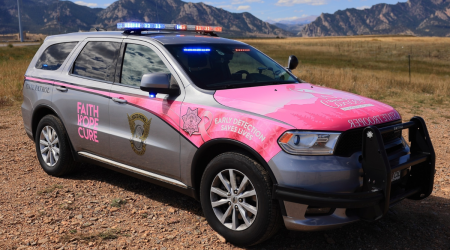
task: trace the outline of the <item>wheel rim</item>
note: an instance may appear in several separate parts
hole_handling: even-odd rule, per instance
[[[256,191],[253,185],[247,176],[238,170],[230,169],[226,169],[217,174],[212,183],[210,191],[211,206],[217,218],[223,225],[232,230],[237,231],[245,230],[253,224],[257,215],[258,209],[258,201]]]
[[[43,160],[46,164],[48,166],[53,167],[58,161],[60,154],[60,150],[59,139],[55,129],[50,126],[45,126],[42,130],[40,134],[39,142],[40,148],[40,152]]]

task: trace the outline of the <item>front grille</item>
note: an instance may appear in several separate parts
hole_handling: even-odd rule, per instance
[[[342,156],[347,157],[352,155],[352,154],[362,150],[362,136],[364,128],[357,128],[359,129],[354,129],[343,132],[340,136],[335,149],[334,154],[338,156]],[[401,138],[401,130],[397,131],[391,132],[382,135],[384,144],[386,144],[395,140]],[[401,123],[401,120],[377,125],[375,126],[379,128]]]

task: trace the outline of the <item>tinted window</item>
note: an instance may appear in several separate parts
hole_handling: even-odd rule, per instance
[[[201,88],[214,90],[220,89],[261,86],[265,85],[293,83],[298,81],[282,67],[276,63],[271,59],[250,46],[244,45],[215,44],[203,45],[189,45],[167,45],[166,47],[170,52],[178,61],[195,84]]]
[[[170,74],[170,72],[163,62],[159,57],[153,50],[148,47],[140,45],[134,44],[127,44],[123,62],[121,81],[122,84],[130,85],[139,87],[140,85],[141,79],[144,74],[153,73],[165,73]]]
[[[114,63],[120,48],[120,43],[112,42],[89,42],[83,49],[78,57],[75,62],[73,69],[73,74],[106,81],[112,81],[113,73],[112,71],[115,67]]]
[[[43,53],[37,62],[36,67],[37,69],[48,70],[55,70],[59,69],[65,60],[73,49],[77,44],[79,42],[71,42],[69,43],[65,43],[55,44],[48,47]]]

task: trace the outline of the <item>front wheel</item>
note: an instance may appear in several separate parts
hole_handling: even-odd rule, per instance
[[[278,230],[281,223],[281,217],[278,205],[272,199],[272,184],[269,176],[262,166],[252,159],[244,155],[237,153],[224,153],[214,158],[206,168],[202,178],[200,190],[200,197],[202,206],[206,219],[214,230],[223,236],[230,242],[236,245],[243,246],[248,246],[257,244],[266,240],[274,235]]]

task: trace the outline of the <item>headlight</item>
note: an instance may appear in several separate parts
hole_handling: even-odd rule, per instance
[[[338,138],[340,135],[340,133],[328,132],[314,132],[292,131],[287,131],[282,135],[278,141],[279,144],[284,151],[290,154],[297,155],[332,155]]]

